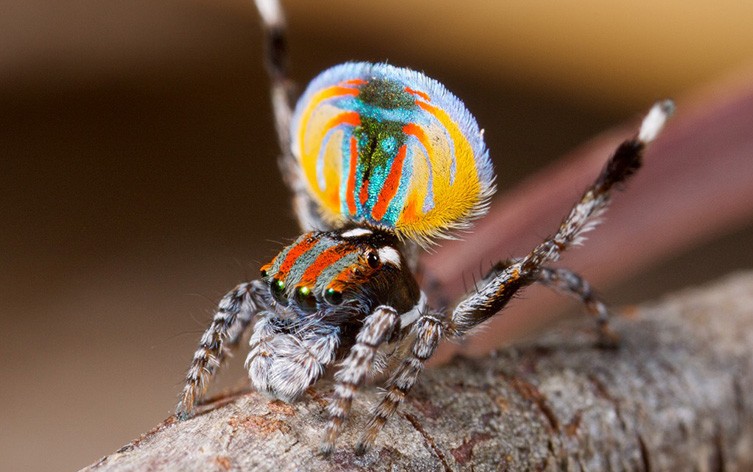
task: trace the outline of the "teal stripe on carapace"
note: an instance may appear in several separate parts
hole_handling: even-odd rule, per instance
[[[300,236],[296,241],[289,245],[284,248],[275,258],[272,262],[270,267],[267,272],[268,272],[269,276],[275,277],[286,258],[291,249],[298,245],[308,237],[310,237],[311,233],[309,233]]]
[[[336,240],[326,235],[326,233],[319,233],[315,244],[296,258],[285,280],[287,291],[292,294],[293,291],[301,282],[307,269],[314,264],[321,254],[332,248],[342,244],[339,240]]]
[[[342,271],[354,266],[359,260],[360,251],[354,249],[347,253],[342,257],[325,268],[324,268],[316,279],[315,286],[316,293],[323,293],[325,289],[329,288],[332,282]]]

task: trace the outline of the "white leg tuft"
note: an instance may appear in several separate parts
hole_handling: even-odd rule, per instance
[[[639,140],[645,143],[649,143],[656,139],[668,119],[674,111],[675,106],[673,100],[665,100],[655,104],[644,119],[639,132]]]
[[[280,28],[284,26],[284,18],[280,4],[278,0],[255,0],[255,3],[264,23],[269,27],[273,27]]]

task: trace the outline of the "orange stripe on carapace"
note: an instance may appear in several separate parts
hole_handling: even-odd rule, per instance
[[[350,154],[349,173],[346,192],[346,199],[349,212],[352,216],[356,214],[355,191],[356,170],[358,155],[356,136],[351,136],[350,143]]]
[[[332,264],[336,262],[354,249],[351,246],[345,243],[329,248],[322,252],[308,268],[304,272],[298,285],[301,286],[313,286],[321,272]]]
[[[388,175],[381,189],[378,200],[372,210],[372,218],[377,221],[380,221],[386,212],[388,206],[396,194],[398,190],[402,174],[403,165],[406,154],[406,145],[402,145],[399,150],[393,162]],[[405,125],[409,127],[414,125]]]
[[[413,95],[418,96],[422,98],[427,101],[431,101],[430,97],[425,93],[417,90],[415,90],[409,87],[405,87],[405,91]]]
[[[316,244],[318,238],[310,237],[289,250],[277,273],[272,275],[281,280],[285,280],[288,273],[295,263],[298,258]]]

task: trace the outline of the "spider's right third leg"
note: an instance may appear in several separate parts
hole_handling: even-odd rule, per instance
[[[200,341],[199,347],[194,354],[193,360],[186,376],[186,382],[176,412],[177,417],[182,420],[188,418],[192,413],[194,408],[205,392],[209,382],[224,359],[232,348],[236,347],[253,318],[257,313],[267,305],[263,294],[266,286],[261,280],[241,284],[224,296],[220,302],[217,310],[209,327],[204,333]]]

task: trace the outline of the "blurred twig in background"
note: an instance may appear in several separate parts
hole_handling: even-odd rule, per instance
[[[563,257],[562,265],[583,271],[595,286],[603,288],[660,263],[677,253],[749,223],[753,214],[753,73],[746,71],[679,102],[679,111],[661,136],[648,150],[644,166],[623,194],[617,195],[601,226],[591,233],[582,249],[570,251]],[[617,143],[634,132],[635,126],[628,125],[603,135],[531,177],[496,200],[490,213],[464,240],[447,243],[425,259],[428,278],[434,278],[446,290],[445,297],[458,297],[462,292],[461,275],[478,274],[478,266],[509,255],[518,256],[537,243],[541,235],[554,230],[570,204],[598,171]],[[512,316],[498,315],[489,326],[464,347],[463,352],[482,354],[547,320],[540,314],[554,311],[555,297],[538,295],[514,305],[509,311]],[[452,350],[445,346],[445,355]]]

